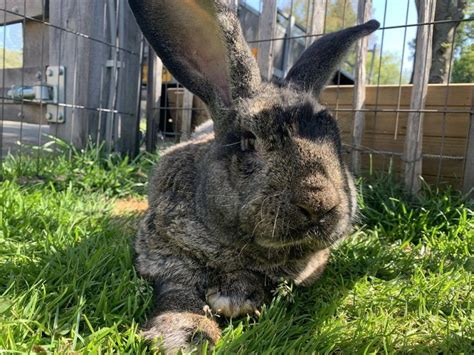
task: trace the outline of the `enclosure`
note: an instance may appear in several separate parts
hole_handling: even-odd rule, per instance
[[[466,192],[472,188],[474,179],[473,107],[474,91],[472,83],[472,3],[464,1],[429,0],[416,3],[412,1],[364,0],[279,0],[227,2],[239,15],[246,38],[266,80],[281,80],[303,50],[322,34],[375,18],[383,25],[371,38],[361,41],[341,67],[321,99],[339,120],[347,159],[357,174],[378,171],[394,173],[415,192],[420,188],[420,175],[431,185],[450,184]],[[19,0],[4,0],[0,6],[3,18],[1,79],[2,93],[0,131],[1,156],[42,154],[42,146],[53,136],[82,148],[89,143],[106,146],[108,152],[114,151],[134,156],[144,149],[154,151],[162,145],[189,139],[192,129],[209,118],[204,104],[176,82],[145,42],[125,1]]]
[[[427,354],[472,353],[474,326],[472,296],[474,264],[474,206],[469,194],[474,185],[474,82],[473,2],[458,0],[227,0],[228,5],[238,13],[246,39],[265,79],[279,83],[303,50],[322,35],[375,17],[382,27],[355,47],[320,98],[340,123],[345,158],[358,176],[357,184],[360,218],[350,237],[335,248],[323,277],[311,287],[301,289],[283,281],[272,293],[273,299],[262,308],[259,316],[223,321],[223,336],[213,353],[412,353]],[[162,148],[190,138],[195,127],[209,118],[205,105],[175,80],[143,39],[125,0],[0,0],[0,80],[1,84],[0,147],[0,353],[150,353],[153,349],[139,334],[153,307],[152,287],[133,268],[132,242],[147,205],[148,174],[160,160]]]

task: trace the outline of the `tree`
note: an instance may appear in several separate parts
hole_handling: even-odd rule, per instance
[[[454,61],[452,73],[452,81],[458,83],[474,83],[474,43],[468,47],[464,48],[459,57]]]
[[[449,69],[452,62],[454,46],[453,44],[456,30],[459,25],[459,21],[463,19],[467,4],[467,0],[436,0],[435,21],[440,21],[451,20],[455,22],[440,23],[435,25],[433,31],[432,56],[429,83],[447,83],[449,76]],[[420,4],[420,0],[415,0],[416,7],[419,13]]]
[[[355,25],[357,16],[353,8],[351,0],[327,0],[327,15],[320,21],[325,21],[326,26],[325,27],[326,32],[332,32],[349,26]],[[284,13],[288,15],[291,13],[295,18],[296,23],[303,27],[307,27],[309,12],[313,1],[325,1],[323,0],[285,0],[280,3],[280,8]]]
[[[367,66],[366,70],[368,74],[368,79],[370,84],[393,85],[399,84],[400,78],[400,74],[401,60],[400,56],[395,53],[387,51],[384,51],[382,55],[382,60],[380,60],[380,51],[374,52],[368,52],[367,61]],[[409,73],[403,72],[401,80],[402,83],[407,83],[409,79]],[[370,69],[372,61],[374,62],[372,73],[370,73]]]

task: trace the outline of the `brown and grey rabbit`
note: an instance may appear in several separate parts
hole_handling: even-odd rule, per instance
[[[153,282],[156,299],[156,311],[145,327],[144,337],[161,339],[165,348],[171,352],[186,349],[205,340],[215,343],[220,337],[219,327],[208,313],[232,317],[255,312],[267,298],[277,282],[283,278],[305,286],[317,279],[325,267],[331,246],[348,234],[357,210],[353,179],[342,159],[340,135],[336,121],[318,101],[320,92],[331,78],[352,43],[376,30],[380,24],[373,20],[361,25],[326,35],[309,47],[290,70],[284,82],[279,85],[262,83],[258,67],[244,39],[236,16],[218,2],[209,0],[128,0],[144,34],[170,71],[179,81],[207,104],[213,121],[214,132],[173,147],[164,154],[150,182],[149,207],[135,242],[136,266],[140,274]]]

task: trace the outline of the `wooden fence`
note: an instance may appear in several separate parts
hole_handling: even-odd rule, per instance
[[[424,115],[423,122],[422,157],[422,177],[430,184],[449,184],[457,188],[463,188],[466,192],[474,187],[473,165],[474,125],[473,111],[474,95],[474,84],[429,84],[425,107],[422,111]],[[355,111],[353,107],[353,86],[330,86],[322,93],[321,102],[327,106],[337,118],[341,129],[342,139],[348,153],[356,149],[361,153],[361,166],[363,174],[372,171],[389,171],[403,178],[404,171],[404,161],[403,157],[410,104],[412,85],[395,86],[366,86],[365,106],[362,110],[365,114],[365,127],[362,138],[362,143],[356,148],[352,143],[353,119]]]

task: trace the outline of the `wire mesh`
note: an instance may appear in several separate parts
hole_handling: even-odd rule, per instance
[[[3,31],[0,35],[2,83],[0,128],[0,161],[11,153],[20,159],[34,157],[39,163],[49,140],[62,139],[74,146],[82,147],[92,142],[96,148],[105,147],[107,154],[116,151],[133,155],[141,149],[152,151],[190,138],[194,128],[209,118],[205,105],[171,76],[144,42],[125,0],[0,0],[0,22],[3,17]],[[414,0],[399,1],[371,0],[372,17],[380,21],[382,27],[369,37],[365,104],[359,109],[354,109],[353,99],[354,95],[355,51],[341,64],[331,84],[321,96],[320,101],[329,108],[340,124],[343,143],[348,163],[353,152],[360,152],[362,172],[388,171],[402,178],[404,174],[407,122],[414,114],[423,116],[419,129],[424,133],[417,138],[423,152],[415,160],[422,160],[422,174],[427,182],[439,185],[447,183],[468,189],[474,178],[468,174],[469,151],[472,141],[474,89],[472,83],[453,83],[454,65],[463,54],[460,49],[472,46],[472,37],[463,45],[461,39],[466,37],[460,27],[473,24],[472,5],[465,8],[463,18],[436,17],[431,21],[419,21]],[[270,80],[281,81],[302,52],[317,39],[327,33],[356,24],[358,0],[240,0],[237,11],[247,41],[260,66],[268,56]],[[445,80],[439,84],[429,84],[426,102],[415,109],[410,104],[416,48],[415,36],[418,29],[449,24],[456,24],[454,34],[445,46],[450,48]],[[12,98],[12,84],[19,88],[47,85],[55,88],[56,101],[44,99]],[[352,142],[354,116],[358,111],[364,114],[365,127],[360,145]],[[22,38],[21,65],[11,66],[10,36],[18,40]],[[60,76],[54,84],[49,80],[47,68],[52,67],[65,68],[66,83],[61,86]],[[274,18],[272,32],[263,29],[264,15]],[[44,117],[52,113],[54,117],[64,116],[65,123],[52,122]],[[9,27],[19,23],[23,31],[18,35]],[[269,14],[268,9],[274,2],[273,12]],[[425,52],[424,61],[430,61]]]
[[[50,141],[61,140],[79,149],[88,146],[105,147],[109,153],[113,151],[134,155],[138,149],[136,140],[138,132],[137,115],[138,100],[141,89],[141,56],[142,37],[129,8],[126,0],[81,1],[59,0],[1,0],[0,5],[0,17],[3,45],[0,71],[2,76],[0,136],[0,151],[1,169],[6,158],[11,156],[18,160],[34,158],[39,163],[43,154],[51,151]]]

